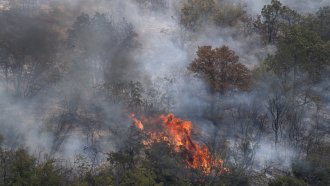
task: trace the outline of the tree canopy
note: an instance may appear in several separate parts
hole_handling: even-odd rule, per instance
[[[214,49],[210,46],[203,46],[198,48],[197,56],[188,68],[191,71],[204,80],[210,86],[213,91],[220,92],[224,93],[225,91],[230,89],[237,88],[243,90],[247,90],[249,86],[250,82],[250,72],[246,66],[238,62],[239,58],[234,51],[230,50],[228,46],[223,46],[219,48],[214,48]]]

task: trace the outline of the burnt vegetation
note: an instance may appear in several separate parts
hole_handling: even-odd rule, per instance
[[[255,15],[250,13],[249,5],[223,0],[183,0],[176,2],[164,0],[134,0],[127,2],[114,0],[107,11],[103,11],[101,2],[90,3],[78,0],[72,4],[57,0],[47,2],[17,0],[0,2],[0,186],[45,186],[70,185],[74,186],[147,185],[167,186],[174,185],[212,185],[227,186],[255,185],[286,186],[326,186],[330,184],[330,6],[321,7],[315,12],[305,13],[293,9],[278,0],[273,0],[267,4]],[[179,120],[175,125],[177,133],[154,119],[169,114],[170,118],[167,124]],[[211,166],[209,162],[196,162],[205,160],[221,162],[221,166]],[[120,12],[117,6],[123,6],[128,13]],[[176,65],[168,61],[177,59],[181,60]],[[169,28],[158,28],[170,23]],[[155,22],[160,25],[148,27]],[[183,125],[188,123],[189,130]],[[164,47],[156,48],[153,44]]]

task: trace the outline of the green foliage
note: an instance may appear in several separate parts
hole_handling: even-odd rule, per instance
[[[236,26],[240,22],[247,20],[247,16],[245,11],[241,5],[239,4],[226,3],[222,2],[217,2],[213,0],[192,0],[185,4],[184,4],[181,10],[181,24],[186,28],[194,31],[202,29],[206,26],[207,23],[212,24],[219,26]]]
[[[220,175],[216,182],[215,181],[215,185],[226,186],[248,186],[250,185],[249,178],[246,172],[243,170],[234,166],[233,167],[229,167],[230,172],[225,174]]]
[[[212,19],[212,15],[215,10],[215,4],[214,0],[191,0],[187,2],[189,3],[184,4],[183,8],[181,10],[181,23],[184,27],[188,29],[195,30],[199,28],[202,24],[202,23],[210,21]]]
[[[111,102],[116,102],[124,104],[128,108],[132,111],[139,109],[144,105],[145,101],[143,95],[144,91],[145,92],[144,88],[141,83],[137,81],[138,82],[128,81],[130,82],[124,81],[120,81],[122,82],[116,81],[118,82],[112,82],[106,83],[100,86],[100,91],[103,91]]]
[[[247,14],[245,10],[238,4],[239,5],[233,4],[235,5],[229,4],[225,4],[218,6],[213,16],[215,25],[222,26],[228,26],[232,27],[237,25],[239,22],[243,22],[247,21]]]
[[[2,179],[0,181],[0,185],[17,186],[23,185],[32,186],[43,186],[45,185],[54,186],[61,185],[62,177],[59,171],[55,168],[54,161],[50,159],[45,161],[41,163],[37,163],[36,159],[32,156],[29,155],[24,149],[19,149],[15,151],[11,150],[2,150],[0,154],[1,160],[0,167],[1,169],[0,174]]]
[[[330,44],[322,41],[319,35],[315,32],[306,29],[302,26],[295,25],[291,27],[285,27],[282,34],[279,38],[276,54],[268,57],[267,61],[270,69],[279,75],[287,76],[289,72],[293,69],[294,71],[301,70],[301,69],[308,73],[309,76],[312,81],[319,81],[325,66],[329,65],[330,49]]]
[[[113,152],[109,154],[108,160],[110,164],[114,169],[113,173],[117,173],[112,177],[115,177],[115,181],[120,185],[184,185],[188,185],[187,175],[183,176],[184,164],[175,158],[175,155],[168,145],[169,144],[162,143],[158,144],[154,144],[151,149],[142,149],[134,153],[130,150],[122,150],[118,152]],[[132,149],[131,147],[128,149]]]
[[[104,167],[100,167],[97,171],[97,174],[95,175],[93,179],[94,179],[95,185],[102,186],[114,185],[114,179],[111,173],[112,173],[112,170],[107,166],[102,166]]]
[[[330,6],[326,6],[328,7],[321,7],[319,11],[316,14],[318,23],[319,23],[318,31],[321,37],[324,41],[330,41]]]
[[[84,172],[83,174],[78,176],[74,176],[74,180],[72,181],[71,181],[70,185],[75,186],[88,186],[92,185],[99,186],[105,186],[114,185],[114,180],[112,174],[112,170],[107,166],[104,165],[99,167],[93,173],[90,171],[86,171],[88,172],[82,171]],[[75,170],[78,171],[80,170]]]
[[[281,2],[277,0],[272,0],[270,5],[265,5],[262,10],[261,13],[264,19],[264,22],[263,22],[266,32],[267,38],[268,36],[268,41],[269,43],[273,42],[277,34],[279,27],[278,21],[280,12],[281,12],[282,6]]]
[[[297,179],[293,177],[287,176],[280,176],[282,177],[278,177],[275,179],[270,181],[269,186],[307,186],[307,184],[302,180]]]
[[[143,167],[140,167],[128,172],[123,178],[120,183],[120,185],[131,186],[129,185],[146,186],[151,185],[158,186],[162,186],[163,184],[162,182],[158,183],[157,184],[156,176],[155,172],[147,168]]]
[[[146,150],[146,158],[145,165],[155,172],[156,176],[156,180],[165,185],[188,185],[193,181],[192,174],[191,170],[187,169],[180,155],[173,150],[174,148],[167,143],[160,142],[162,143],[157,143],[152,146],[152,148]],[[189,178],[189,172],[192,175]]]
[[[172,146],[166,142],[157,142],[146,148],[141,149],[140,154],[135,156],[133,163],[130,157],[129,151],[122,151],[111,153],[108,160],[113,170],[111,174],[114,179],[114,183],[121,185],[156,185],[160,186],[165,185],[177,185],[181,186],[196,185],[215,185],[224,186],[228,185],[239,186],[249,185],[248,177],[244,171],[230,166],[230,172],[222,174],[212,173],[208,175],[199,170],[190,168],[185,163],[182,158],[182,154],[176,152]]]
[[[302,160],[296,160],[292,165],[292,171],[295,177],[305,181],[307,183],[314,186],[326,186],[330,184],[330,177],[329,179],[330,171],[330,166],[314,160],[310,161]]]
[[[259,30],[262,36],[263,36],[267,43],[276,43],[278,38],[278,36],[282,29],[282,27],[290,27],[299,23],[300,23],[301,19],[301,15],[300,15],[295,11],[286,6],[283,6],[281,2],[277,0],[272,0],[270,5],[266,5],[264,6],[261,12],[262,19],[259,18],[256,22],[255,25]]]
[[[10,185],[31,185],[35,182],[34,171],[35,160],[26,153],[26,151],[20,149],[13,154],[14,155],[11,163],[9,164],[8,169],[12,176],[10,180],[11,181],[6,182]]]
[[[46,185],[51,186],[56,186],[61,184],[63,178],[62,177],[60,171],[55,166],[55,161],[51,159],[49,159],[42,163],[35,166],[35,173],[37,176],[36,180],[34,184],[37,186],[37,185],[42,186]]]
[[[321,38],[324,41],[330,41],[330,7],[328,6],[326,7],[322,7],[314,14],[310,14],[304,17],[303,21],[303,25],[307,28],[306,29],[312,30],[317,33]]]

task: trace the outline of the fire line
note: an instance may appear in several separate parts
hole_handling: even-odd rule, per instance
[[[154,143],[163,141],[172,144],[175,148],[175,153],[184,152],[182,157],[185,163],[190,167],[194,169],[198,169],[202,170],[206,174],[210,174],[212,170],[216,170],[221,173],[226,171],[227,169],[223,167],[223,160],[214,158],[211,154],[209,150],[206,145],[201,145],[192,139],[191,135],[192,123],[191,121],[187,121],[176,117],[174,114],[170,113],[167,115],[162,115],[155,117],[142,117],[139,119],[136,118],[134,113],[132,113],[131,118],[137,128],[146,133],[149,139],[142,142],[145,146],[150,147]],[[154,127],[162,127],[162,132],[157,131]],[[146,132],[146,128],[150,129],[151,131],[147,130]]]

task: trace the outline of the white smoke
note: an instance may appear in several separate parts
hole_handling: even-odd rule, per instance
[[[328,0],[280,0],[280,1],[283,5],[288,6],[293,9],[302,13],[312,13],[317,11],[320,7],[329,6],[330,6],[330,1]],[[246,8],[250,14],[255,15],[260,14],[262,9],[264,5],[272,3],[271,2],[271,0],[234,0],[235,2],[243,4]]]

